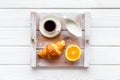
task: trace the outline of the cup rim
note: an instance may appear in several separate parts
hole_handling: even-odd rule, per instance
[[[45,20],[43,24],[45,24],[47,21],[53,21],[55,24],[55,29],[51,31],[48,31],[46,30],[44,25],[43,26],[45,31],[49,33],[54,33],[52,32],[56,31],[56,24],[54,20],[46,20],[46,22]]]

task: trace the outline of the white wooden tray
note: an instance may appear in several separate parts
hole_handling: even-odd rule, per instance
[[[48,13],[39,13],[31,12],[31,67],[35,68],[38,67],[89,67],[89,57],[90,53],[89,44],[90,29],[90,13],[86,12],[88,13],[49,13],[51,14],[57,15],[60,19],[62,24],[62,30],[61,34],[56,37],[57,38],[52,39],[48,39],[42,36],[40,32],[39,31],[38,26],[39,28],[39,22],[44,16],[48,14]],[[58,59],[54,61],[50,61],[42,59],[37,56],[37,51],[41,50],[42,48],[46,46],[46,44],[56,41],[61,40],[61,39],[65,40],[67,42],[67,46],[66,47],[70,44],[75,44],[79,45],[82,49],[82,56],[79,61],[72,63],[74,62],[70,62],[66,60],[64,54],[64,50],[62,56]],[[74,36],[68,32],[65,26],[64,20],[64,16],[65,17],[73,19],[81,26],[82,30],[82,37],[79,38],[79,37]]]

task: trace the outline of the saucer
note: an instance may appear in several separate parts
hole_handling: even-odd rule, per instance
[[[44,17],[42,17],[44,18],[40,20],[39,25],[39,30],[42,35],[48,38],[52,38],[56,36],[60,33],[61,29],[61,22],[59,18],[57,16],[53,15],[48,15]],[[44,25],[46,21],[50,21],[48,20],[54,21],[56,25],[56,28],[54,32],[48,32],[44,29]]]

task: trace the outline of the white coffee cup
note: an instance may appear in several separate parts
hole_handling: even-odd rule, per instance
[[[49,33],[52,33],[56,31],[56,23],[52,20],[48,20],[44,22],[44,26],[43,26],[45,31]]]
[[[59,18],[57,16],[53,15],[47,15],[43,17],[44,18],[40,20],[39,29],[42,35],[46,37],[51,38],[56,36],[60,33],[61,29],[61,22]]]

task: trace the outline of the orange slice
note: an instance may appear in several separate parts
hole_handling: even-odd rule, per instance
[[[66,59],[70,61],[78,61],[76,60],[80,59],[81,55],[82,51],[81,53],[81,48],[78,46],[73,44],[69,46],[68,46],[65,52]]]

